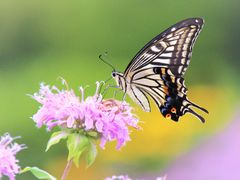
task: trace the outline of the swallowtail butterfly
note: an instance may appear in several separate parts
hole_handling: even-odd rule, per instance
[[[168,119],[178,121],[180,116],[182,116],[187,113],[190,113],[194,115],[204,123],[205,122],[204,118],[195,112],[191,107],[197,108],[207,113],[207,110],[189,101],[187,97],[187,89],[185,85],[183,76],[187,69],[192,55],[192,48],[203,26],[204,21],[200,18],[191,18],[181,21],[167,29],[147,43],[135,56],[129,64],[123,74],[114,70],[112,73],[112,77],[116,80],[117,85],[126,93],[147,112],[151,111],[148,96],[154,100],[163,116]]]

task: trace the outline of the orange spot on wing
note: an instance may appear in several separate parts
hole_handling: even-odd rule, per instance
[[[172,113],[176,113],[176,108],[173,107],[171,110]]]
[[[171,114],[166,114],[165,118],[167,119],[171,119]]]

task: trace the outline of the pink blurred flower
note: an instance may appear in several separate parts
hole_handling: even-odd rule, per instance
[[[126,175],[122,175],[118,176],[113,175],[115,176],[105,178],[105,180],[133,180]],[[166,176],[162,177],[157,177],[157,179],[155,180],[166,180]]]
[[[32,97],[36,100],[42,105],[36,114],[32,117],[35,122],[39,128],[45,125],[49,131],[53,128],[57,126],[61,128],[65,128],[77,130],[82,130],[86,133],[91,132],[96,132],[101,139],[101,143],[100,145],[103,149],[107,141],[117,140],[117,149],[123,146],[126,142],[130,140],[128,127],[130,126],[135,128],[139,128],[137,124],[138,124],[138,120],[132,112],[131,113],[132,109],[126,101],[122,102],[117,100],[111,99],[104,100],[99,92],[100,83],[98,81],[95,95],[84,98],[84,89],[80,86],[80,91],[81,97],[77,96],[72,89],[66,89],[59,90],[56,86],[51,87],[48,85],[41,84],[39,92],[34,94]]]
[[[104,180],[133,180],[126,175],[124,175],[116,176],[115,175],[111,177],[108,177]]]
[[[162,177],[157,177],[157,179],[155,180],[167,180],[167,175],[166,175]]]
[[[18,138],[18,137],[13,138],[7,133],[0,137],[0,178],[1,180],[2,176],[8,176],[10,180],[14,180],[15,179],[15,175],[19,173],[20,171],[20,167],[18,164],[19,161],[15,157],[18,152],[25,148],[26,148],[26,146],[21,144],[22,145],[16,144],[18,143],[13,143],[14,140]]]

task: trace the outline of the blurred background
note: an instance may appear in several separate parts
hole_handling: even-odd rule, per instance
[[[112,69],[98,59],[99,54],[107,51],[109,54],[108,59],[119,71],[123,71],[134,55],[150,40],[156,35],[175,23],[188,17],[204,17],[205,25],[195,45],[192,60],[185,76],[189,99],[209,110],[209,115],[202,114],[207,122],[203,124],[191,115],[186,115],[177,123],[164,119],[153,104],[151,113],[146,113],[136,106],[136,113],[141,120],[142,131],[133,130],[131,136],[132,140],[118,152],[115,148],[115,143],[106,146],[105,150],[100,149],[96,161],[92,167],[86,169],[86,165],[83,160],[79,168],[72,168],[68,179],[74,180],[85,179],[94,180],[103,179],[107,176],[122,174],[127,174],[134,179],[151,179],[166,174],[169,180],[182,179],[208,179],[228,177],[227,179],[240,179],[240,173],[236,169],[240,164],[240,144],[238,140],[240,136],[239,114],[240,110],[238,93],[239,87],[240,63],[239,59],[240,25],[240,2],[236,0],[206,0],[196,1],[184,0],[174,1],[152,0],[148,1],[138,0],[103,0],[53,1],[5,0],[0,2],[0,134],[8,132],[13,136],[23,136],[18,142],[26,144],[29,148],[18,154],[21,166],[38,166],[48,171],[59,178],[65,166],[67,153],[64,141],[45,153],[45,148],[50,135],[44,128],[38,129],[30,118],[40,106],[27,95],[38,91],[40,82],[59,85],[58,76],[64,77],[75,91],[80,86],[90,85],[86,92],[90,95],[95,91],[95,81],[108,79]],[[16,177],[20,180],[35,179],[29,173]]]

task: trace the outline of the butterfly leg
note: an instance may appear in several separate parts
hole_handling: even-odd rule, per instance
[[[105,94],[106,96],[106,94],[110,87],[111,88],[118,88],[119,90],[119,87],[115,85],[107,85],[107,87],[103,90],[102,94],[103,98]]]
[[[125,91],[122,99],[122,101],[125,101],[126,97],[126,93],[127,94]]]
[[[116,97],[118,92],[122,91],[120,88],[116,90],[115,89],[113,96],[114,99]]]

